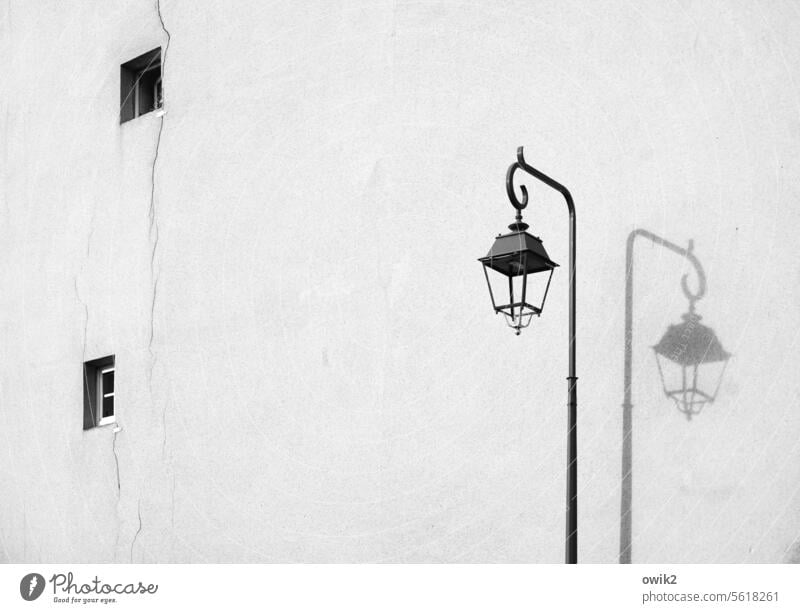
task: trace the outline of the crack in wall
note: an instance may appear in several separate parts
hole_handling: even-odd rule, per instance
[[[115,459],[116,473],[118,492],[118,502],[121,496],[121,482],[120,478],[119,457],[117,453],[116,447],[117,435],[120,430],[115,426],[113,433],[112,449]]]
[[[89,318],[88,305],[81,297],[78,287],[78,279],[81,273],[80,272],[74,276],[74,287],[77,301],[84,307],[84,320],[83,343],[82,357],[84,363],[86,360],[86,352],[88,333],[88,322]]]
[[[133,556],[135,543],[138,537],[142,530],[141,502],[140,498],[137,504],[137,512],[139,525],[137,530],[132,540],[130,548],[130,562],[133,563]]]
[[[164,125],[164,116],[162,113],[160,121],[151,170],[151,184],[150,205],[148,213],[149,221],[148,237],[152,244],[150,262],[150,271],[152,283],[152,295],[150,315],[150,331],[148,343],[148,350],[150,357],[150,362],[148,372],[148,385],[151,399],[153,395],[152,384],[153,372],[157,359],[153,349],[155,325],[155,310],[158,292],[159,276],[156,272],[155,265],[159,240],[159,230],[156,205],[156,171]],[[166,27],[161,10],[160,0],[156,0],[156,9],[161,28],[167,38],[162,57],[161,64],[162,82],[165,82],[167,55],[172,35]],[[166,424],[166,404],[162,409],[162,422]]]
[[[164,128],[164,108],[159,118],[159,126],[151,168],[151,183],[150,204],[148,212],[148,239],[151,243],[150,262],[150,276],[152,284],[152,296],[150,308],[150,327],[148,343],[148,351],[150,358],[148,370],[148,387],[151,400],[153,399],[153,374],[157,359],[153,346],[155,331],[155,310],[158,297],[158,287],[160,275],[156,269],[156,261],[160,236],[156,203],[156,174],[161,142]],[[172,35],[166,27],[161,10],[160,0],[156,0],[156,10],[161,28],[167,39],[161,58],[161,74],[162,82],[166,82],[166,61]],[[137,540],[142,530],[141,496],[137,504],[138,528],[132,539],[130,547],[130,562],[133,563],[134,549]],[[166,440],[166,402],[162,407],[162,420],[164,435],[162,445],[162,460],[165,454]]]
[[[75,276],[74,281],[74,288],[77,301],[83,306],[84,314],[84,324],[82,346],[82,365],[81,363],[83,385],[88,389],[88,380],[85,366],[87,350],[88,336],[88,330],[89,314],[88,305],[81,297],[78,285],[78,278],[82,275],[83,265],[80,270]],[[96,426],[94,407],[91,406],[91,395],[89,395],[90,403],[90,413],[92,420],[92,425]],[[91,231],[87,243],[87,258],[89,249],[88,243],[91,239]]]
[[[151,400],[153,396],[152,381],[156,358],[153,348],[155,325],[155,309],[157,298],[159,276],[156,272],[156,261],[159,239],[159,230],[156,203],[156,171],[164,125],[164,116],[162,112],[159,126],[151,168],[151,182],[150,203],[148,213],[148,240],[152,243],[150,255],[150,273],[152,284],[152,295],[150,313],[150,330],[148,342],[148,352],[150,356],[150,361],[148,369],[148,384]],[[160,0],[156,0],[156,8],[161,28],[168,38],[162,55],[161,70],[163,79],[165,72],[166,58],[171,38],[171,34],[165,25],[161,11]],[[117,435],[119,430],[115,428],[112,446],[115,460],[118,495],[117,507],[119,520],[119,506],[121,499],[121,486],[119,458],[116,448]],[[130,546],[130,560],[132,564],[135,544],[138,537],[142,530],[141,497],[137,504],[138,527]],[[117,525],[117,535],[115,543],[115,559],[121,533],[121,519]],[[166,424],[166,404],[162,410],[162,421]],[[85,356],[86,339],[84,337],[84,354]],[[88,307],[87,309],[86,322],[88,327]],[[163,445],[166,446],[166,431]],[[89,252],[89,248],[87,244],[87,257]],[[77,293],[77,276],[76,278],[76,295]],[[89,241],[92,241],[90,232]]]
[[[152,243],[150,258],[150,272],[152,283],[152,295],[150,315],[150,331],[148,343],[148,350],[151,360],[149,371],[150,386],[152,384],[152,374],[155,363],[155,356],[153,352],[152,346],[154,338],[154,321],[155,309],[159,276],[155,273],[155,263],[159,238],[159,231],[155,205],[155,189],[156,185],[155,176],[163,127],[163,115],[160,119],[160,123],[151,172],[151,194],[150,198],[148,238]]]
[[[87,238],[86,251],[86,258],[88,259],[90,255],[90,251],[91,243],[94,231],[94,227],[96,214],[96,207],[93,207],[91,216],[90,221],[90,230]]]
[[[74,287],[77,301],[84,307],[84,322],[83,347],[82,354],[84,363],[86,360],[86,353],[88,334],[88,326],[89,316],[88,305],[81,297],[78,285],[79,278],[83,274],[85,262],[80,268],[74,279]],[[90,222],[90,226],[86,244],[86,253],[85,258],[88,260],[90,253],[91,241],[94,233],[95,211],[93,207]]]
[[[121,532],[121,516],[120,512],[121,492],[120,466],[119,461],[119,457],[116,449],[117,435],[120,430],[115,426],[113,433],[112,446],[112,450],[115,460],[116,476],[118,489],[116,510],[117,514],[117,531],[114,549],[113,559],[116,559],[116,553],[119,543]]]

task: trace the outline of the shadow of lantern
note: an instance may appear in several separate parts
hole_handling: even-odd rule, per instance
[[[683,315],[681,323],[670,326],[657,345],[653,347],[665,395],[673,400],[677,408],[691,421],[692,416],[700,413],[707,403],[713,403],[720,386],[730,355],[722,346],[713,329],[700,323],[701,317],[694,313],[694,305],[692,300],[689,312]]]

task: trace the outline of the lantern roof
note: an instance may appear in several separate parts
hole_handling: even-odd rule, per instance
[[[479,259],[483,264],[509,277],[551,270],[559,265],[550,259],[540,239],[523,230],[502,235],[498,235],[487,256]],[[518,262],[525,261],[524,268]]]
[[[692,313],[682,315],[683,322],[670,326],[657,345],[653,346],[655,352],[678,364],[687,365],[724,361],[728,359],[731,354],[724,350],[713,329],[700,323],[701,316]]]

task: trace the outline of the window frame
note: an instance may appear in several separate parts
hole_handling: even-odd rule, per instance
[[[106,393],[103,387],[103,374],[109,373],[115,373],[115,363],[97,369],[96,384],[97,389],[95,398],[96,406],[96,422],[97,426],[103,426],[116,422],[116,414],[115,391]],[[104,404],[104,399],[108,397],[112,398],[112,415],[103,418]],[[116,388],[116,378],[114,374],[114,391]]]
[[[157,47],[120,65],[120,125],[150,113],[163,110],[162,47]],[[143,108],[143,82],[146,76],[153,75],[152,84],[153,91],[151,91],[153,104],[152,108]],[[158,96],[159,88],[161,92],[161,97]]]
[[[116,388],[116,376],[114,376],[113,409],[113,415],[103,418],[102,413],[102,401],[103,397],[102,372],[116,372],[116,358],[113,354],[96,359],[85,361],[82,366],[83,410],[83,430],[89,430],[101,426],[117,423]],[[110,396],[110,392],[105,393]]]

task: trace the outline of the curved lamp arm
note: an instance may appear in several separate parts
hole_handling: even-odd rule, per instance
[[[522,145],[517,150],[517,161],[512,164],[507,171],[506,182],[507,193],[512,204],[516,209],[521,210],[527,206],[528,200],[528,192],[526,186],[521,184],[520,189],[522,193],[522,203],[517,199],[513,186],[513,176],[517,169],[522,169],[536,178],[562,194],[567,202],[567,204],[571,217],[574,217],[574,203],[571,195],[568,189],[558,182],[526,163]]]
[[[570,368],[569,379],[576,379],[575,372],[575,306],[576,298],[575,294],[576,276],[576,225],[574,201],[568,189],[562,184],[526,163],[522,145],[517,150],[517,161],[510,165],[506,177],[506,190],[512,205],[517,211],[517,221],[521,222],[521,210],[528,205],[528,191],[524,183],[519,186],[522,193],[522,201],[517,200],[513,184],[513,176],[518,169],[522,169],[535,178],[561,193],[567,204],[569,215],[569,295],[570,311],[569,348]]]

